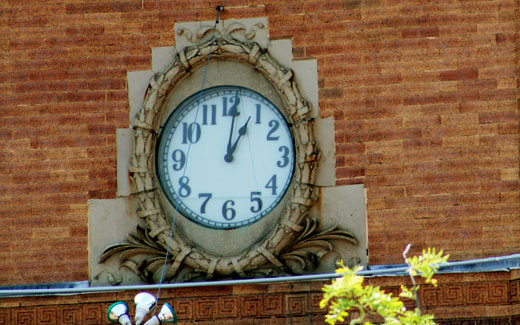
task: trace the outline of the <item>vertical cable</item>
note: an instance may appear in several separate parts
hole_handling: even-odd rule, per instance
[[[200,107],[200,103],[204,89],[204,85],[206,81],[207,73],[212,51],[213,44],[215,36],[216,29],[219,22],[219,16],[220,12],[224,10],[223,6],[216,6],[217,14],[210,42],[210,49],[208,55],[206,64],[204,69],[203,78],[199,95],[197,102],[197,107],[194,119],[196,121]],[[159,283],[158,291],[157,296],[157,301],[154,308],[154,315],[156,315],[157,308],[158,302],[160,298],[161,286],[163,281],[171,244],[173,236],[175,225],[176,219],[178,212],[177,204],[175,207],[172,222],[166,253]],[[188,145],[186,156],[186,163],[183,170],[183,176],[185,176],[186,171],[188,164],[189,159],[188,159],[191,146],[191,141]]]

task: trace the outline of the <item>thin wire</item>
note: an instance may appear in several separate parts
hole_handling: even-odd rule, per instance
[[[254,177],[255,187],[258,192],[259,188],[259,183],[257,177],[256,169],[255,165],[255,161],[253,158],[253,156],[251,148],[251,137],[247,137],[249,152],[249,156]]]
[[[211,38],[210,43],[210,48],[208,56],[203,75],[203,79],[201,85],[201,89],[199,93],[199,97],[197,101],[197,108],[195,113],[194,122],[196,121],[199,111],[200,107],[200,103],[204,89],[204,85],[206,81],[208,68],[211,56],[214,38],[217,25],[219,21],[219,16],[220,12],[223,8],[219,6],[217,8],[217,14]],[[159,302],[160,296],[161,288],[168,259],[169,253],[174,231],[176,219],[178,212],[177,204],[175,207],[172,222],[166,253],[159,283],[158,287],[158,291],[156,301]],[[191,147],[191,142],[189,142],[187,151],[186,156],[186,163],[183,170],[183,178],[185,175],[188,164],[188,159]],[[154,316],[156,313],[158,303],[156,303],[154,309]]]
[[[470,273],[491,272],[507,272],[520,268],[520,254],[511,255],[478,259],[449,262],[439,264],[438,274]],[[267,278],[261,278],[196,282],[185,282],[164,284],[162,286],[169,289],[237,285],[266,284],[326,280],[341,277],[341,273],[327,273],[323,274],[316,274]],[[157,284],[95,287],[89,287],[86,282],[84,287],[52,288],[22,289],[0,289],[0,297],[16,296],[45,295],[65,295],[122,291],[131,290],[153,290],[159,287]],[[367,270],[362,270],[355,273],[359,275],[371,277],[384,276],[406,276],[406,271],[408,266],[398,265],[376,265]],[[502,262],[509,262],[516,261],[516,263],[503,264]],[[486,264],[490,265],[488,267],[482,266]]]

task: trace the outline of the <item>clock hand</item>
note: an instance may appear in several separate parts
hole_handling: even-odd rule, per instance
[[[229,158],[228,155],[231,149],[232,145],[232,137],[234,128],[235,118],[240,114],[237,109],[238,103],[239,105],[240,100],[238,96],[234,96],[236,97],[233,97],[234,101],[234,103],[230,108],[227,114],[232,116],[231,126],[227,146],[227,152],[225,156],[224,157],[225,161],[229,162],[232,161],[232,156],[230,156],[230,160],[228,161]]]
[[[239,133],[238,137],[230,148],[228,145],[228,149],[226,154],[224,158],[226,162],[231,162],[233,159],[233,154],[237,147],[239,141],[242,136],[246,134],[247,130],[247,126],[251,118],[252,117],[249,117],[245,124],[241,127],[240,128],[238,132]]]

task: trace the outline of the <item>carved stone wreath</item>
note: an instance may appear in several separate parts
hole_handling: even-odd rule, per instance
[[[183,267],[191,268],[191,273],[208,278],[239,277],[250,277],[261,272],[264,276],[270,274],[303,273],[316,267],[321,256],[333,249],[329,239],[341,239],[357,244],[355,237],[350,233],[332,228],[323,232],[318,232],[317,221],[306,218],[308,211],[316,203],[318,196],[313,185],[318,155],[310,115],[311,109],[298,90],[292,71],[280,65],[264,48],[251,41],[243,42],[233,37],[231,33],[193,46],[188,46],[178,53],[165,73],[155,75],[150,82],[143,105],[135,121],[135,145],[129,169],[134,188],[132,199],[138,215],[146,220],[146,229],[139,228],[136,234],[130,235],[126,242],[113,245],[105,249],[101,262],[119,252],[121,265],[130,268],[144,280],[150,282],[159,282],[159,272],[163,265],[168,245],[170,253],[164,278],[168,280],[179,281],[177,277]],[[190,71],[205,63],[211,51],[211,59],[234,60],[251,65],[263,75],[277,90],[289,114],[289,122],[293,124],[296,153],[296,162],[293,185],[287,192],[286,204],[274,229],[262,240],[246,249],[236,256],[227,257],[211,254],[193,245],[175,228],[173,236],[170,240],[171,220],[165,215],[160,198],[160,189],[155,173],[154,150],[161,116],[168,99],[168,95]],[[138,255],[149,255],[139,260]]]

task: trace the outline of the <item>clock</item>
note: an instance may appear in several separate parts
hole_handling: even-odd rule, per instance
[[[156,281],[162,276],[157,261],[163,258],[165,250],[169,266],[164,279],[184,281],[192,276],[203,275],[207,278],[238,276],[243,277],[285,269],[284,263],[295,256],[300,262],[300,244],[317,226],[307,215],[319,198],[314,185],[319,152],[314,134],[313,110],[300,91],[293,72],[277,62],[266,49],[253,41],[242,41],[226,36],[214,41],[200,42],[179,51],[165,72],[153,74],[142,105],[132,122],[135,136],[128,169],[133,188],[130,205],[136,215],[142,219],[143,225],[127,244],[113,246],[104,256],[125,251],[121,264],[131,260],[140,265],[137,271],[141,278]],[[207,64],[208,52],[218,59]],[[200,93],[200,86],[206,79],[209,86]]]
[[[295,147],[290,127],[281,110],[260,93],[241,86],[216,86],[191,95],[177,106],[168,118],[161,131],[156,149],[156,168],[160,185],[166,197],[176,210],[190,220],[205,227],[221,229],[231,229],[250,225],[271,213],[282,200],[293,178],[295,163]]]

